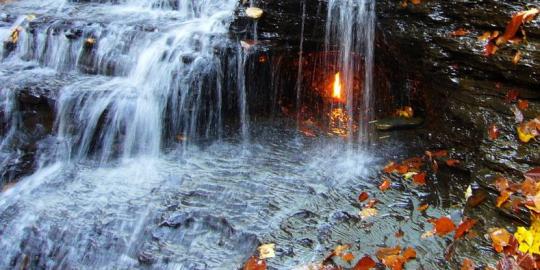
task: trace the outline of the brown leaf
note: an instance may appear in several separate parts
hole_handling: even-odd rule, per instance
[[[518,50],[514,56],[512,60],[512,63],[515,65],[517,65],[521,59],[522,55],[521,51]]]
[[[352,270],[368,270],[376,267],[376,263],[370,256],[366,255],[360,259],[353,268]]]
[[[540,181],[540,167],[536,167],[528,171],[523,175],[527,177],[528,177],[536,181]]]
[[[266,270],[267,268],[266,261],[260,259],[255,256],[253,256],[248,259],[248,260],[244,265],[243,270]]]
[[[455,230],[456,226],[455,225],[450,218],[446,217],[442,217],[438,219],[437,219],[432,222],[434,224],[435,228],[435,233],[439,235],[439,236],[443,236]]]
[[[472,196],[468,198],[467,202],[467,206],[471,207],[471,208],[475,207],[479,205],[486,200],[488,195],[487,194],[485,191],[481,190],[477,191],[472,195]]]
[[[367,192],[363,192],[359,195],[358,199],[361,203],[362,202],[368,199],[369,197],[368,193]]]
[[[468,218],[465,218],[459,226],[457,227],[456,232],[454,236],[454,239],[458,239],[468,232],[477,222],[476,220]]]
[[[395,233],[395,237],[398,238],[400,238],[404,236],[404,232],[400,229]]]
[[[379,187],[380,190],[384,192],[385,191],[389,188],[390,188],[391,184],[391,181],[388,179],[384,179],[383,182]]]

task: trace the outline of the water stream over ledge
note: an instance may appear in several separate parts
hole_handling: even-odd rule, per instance
[[[2,46],[0,68],[3,136],[0,152],[2,170],[6,171],[14,163],[27,158],[19,146],[24,144],[36,158],[37,167],[27,166],[32,175],[7,177],[17,183],[0,193],[0,269],[238,269],[262,242],[276,243],[278,256],[268,264],[276,269],[292,269],[321,261],[337,244],[354,243],[353,252],[370,254],[383,245],[414,244],[419,258],[407,266],[414,268],[437,269],[448,267],[441,257],[447,245],[444,239],[420,240],[428,217],[445,215],[462,216],[461,209],[452,206],[463,202],[463,177],[447,176],[456,183],[455,189],[436,179],[426,187],[413,188],[396,180],[393,189],[385,193],[378,192],[380,166],[386,161],[381,157],[402,158],[408,154],[401,140],[389,140],[366,151],[370,131],[367,124],[372,118],[375,1],[366,0],[328,1],[325,54],[334,54],[321,68],[334,67],[325,73],[342,73],[346,100],[333,104],[347,112],[344,136],[310,138],[298,134],[299,119],[295,117],[253,117],[250,113],[246,71],[251,50],[229,37],[229,25],[240,7],[238,1],[138,0],[109,1],[19,0],[2,6],[7,14],[0,25],[0,40],[6,40],[20,27],[17,46]],[[358,191],[368,191],[380,201],[376,223],[359,219]],[[297,107],[303,106],[301,97],[310,89],[302,80],[305,72],[301,67],[295,72]],[[31,113],[23,109],[17,100],[21,94],[39,109]],[[414,211],[423,201],[432,204],[427,214]],[[400,240],[391,237],[399,229],[406,232]],[[290,72],[273,65],[276,75]],[[299,14],[303,33],[306,14]],[[301,1],[303,13],[310,1]],[[282,83],[272,76],[277,89]],[[36,115],[46,119],[33,122]]]

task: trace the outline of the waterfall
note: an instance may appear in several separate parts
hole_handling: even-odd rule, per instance
[[[326,25],[325,46],[325,50],[327,54],[335,52],[337,55],[333,63],[325,63],[326,68],[331,65],[336,67],[336,71],[340,72],[346,96],[345,107],[349,115],[347,127],[349,142],[352,144],[355,124],[353,119],[358,118],[358,139],[361,143],[367,141],[369,132],[368,125],[373,116],[372,107],[373,70],[374,54],[375,3],[375,0],[329,0]],[[359,76],[362,83],[360,98],[356,100],[353,92],[355,76]],[[356,61],[356,59],[361,56],[363,61]]]

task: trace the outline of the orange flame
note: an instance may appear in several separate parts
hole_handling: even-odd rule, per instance
[[[340,99],[342,94],[342,89],[340,77],[340,73],[338,71],[335,75],[333,86],[333,90],[332,95],[333,98]]]

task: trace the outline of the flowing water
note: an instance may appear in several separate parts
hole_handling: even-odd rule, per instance
[[[425,217],[413,212],[414,207],[438,189],[388,193],[380,197],[385,212],[377,226],[358,220],[355,198],[359,190],[377,190],[379,159],[362,151],[350,151],[355,125],[362,140],[368,135],[367,122],[370,118],[373,59],[374,0],[329,0],[326,51],[336,50],[339,56],[334,64],[343,75],[347,99],[344,107],[352,117],[347,120],[349,145],[338,138],[303,139],[297,137],[295,120],[277,118],[254,121],[250,116],[245,71],[250,51],[228,37],[228,29],[238,6],[237,0],[99,0],[20,0],[1,5],[0,40],[10,40],[15,29],[19,35],[15,46],[2,46],[0,68],[3,135],[0,151],[3,172],[26,157],[18,147],[37,135],[39,142],[29,144],[37,159],[35,173],[20,179],[16,176],[17,183],[0,193],[0,269],[238,269],[262,242],[276,242],[279,257],[269,263],[278,269],[289,269],[322,260],[329,249],[340,243],[359,241],[365,246],[359,251],[372,253],[379,243],[393,244],[385,236],[393,233],[398,225],[407,231],[407,239],[418,238],[424,230]],[[444,240],[434,240],[417,249],[430,266],[441,265],[436,256],[427,256],[431,248],[444,249]],[[281,58],[274,58],[271,87],[276,93],[282,91],[279,79]],[[16,100],[22,96],[34,101],[38,109],[37,115],[30,113]],[[362,74],[361,99],[353,99],[354,74]],[[399,151],[397,142],[386,150],[380,148],[380,154]],[[445,194],[440,206],[447,206],[453,195]],[[441,215],[449,212],[433,206],[432,214]],[[226,110],[232,110],[233,126],[226,120]],[[31,122],[32,117],[41,117],[41,125]],[[296,84],[300,99],[304,86]],[[362,61],[354,61],[357,55],[362,55]],[[232,100],[232,109],[225,107]]]

